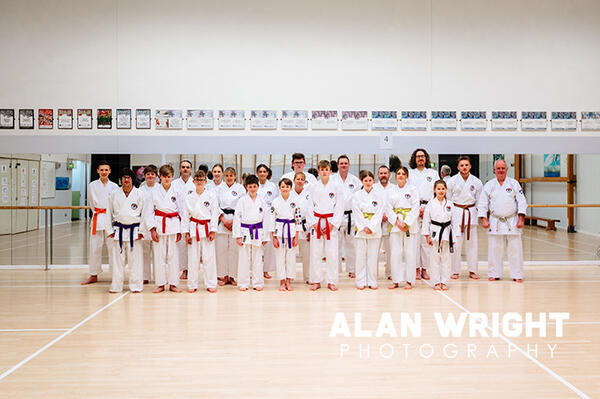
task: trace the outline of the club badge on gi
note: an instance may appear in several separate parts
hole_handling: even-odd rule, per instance
[[[135,210],[139,207],[138,206],[136,203],[132,203],[131,205],[131,209],[134,210]]]
[[[204,204],[205,207],[209,207],[210,206],[210,202],[209,201],[205,201]]]
[[[335,194],[331,192],[330,191],[329,196],[330,198],[334,198]]]
[[[172,195],[171,200],[174,204],[176,202],[176,198],[177,197],[173,196]]]
[[[410,199],[411,198],[411,194],[407,193],[406,192],[405,197],[406,199]]]

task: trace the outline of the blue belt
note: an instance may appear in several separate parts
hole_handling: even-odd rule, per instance
[[[282,244],[285,244],[284,233],[284,228],[286,224],[287,226],[288,244],[288,248],[292,248],[291,228],[290,225],[296,221],[293,219],[286,219],[278,218],[277,217],[276,222],[282,223],[285,225],[282,229],[282,234],[281,238],[282,240]]]
[[[141,223],[135,223],[127,225],[128,224],[124,224],[117,222],[113,222],[113,226],[119,227],[119,245],[122,253],[123,237],[123,229],[129,229],[130,231],[130,244],[131,248],[133,248],[134,242],[134,233],[135,227],[139,227]]]

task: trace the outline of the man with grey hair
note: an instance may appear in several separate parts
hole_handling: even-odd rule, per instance
[[[440,175],[443,180],[447,183],[451,176],[451,167],[447,165],[442,165],[440,171]]]
[[[527,207],[527,202],[520,185],[515,179],[506,176],[508,168],[505,160],[497,160],[494,165],[495,178],[486,183],[477,204],[478,212],[483,228],[488,229],[488,281],[500,280],[503,275],[503,259],[505,246],[507,249],[507,256],[510,267],[510,275],[513,280],[519,283],[523,282],[524,273],[523,268],[523,254],[521,236],[521,230],[525,223],[525,215]]]

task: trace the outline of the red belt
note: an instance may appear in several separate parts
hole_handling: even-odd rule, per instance
[[[155,210],[155,215],[161,217],[162,217],[162,231],[164,235],[166,228],[166,218],[171,218],[176,217],[180,218],[179,214],[176,212],[170,213],[166,213],[162,211],[158,210]]]
[[[318,226],[317,231],[317,239],[320,239],[322,234],[321,233],[321,222],[324,218],[325,219],[326,225],[326,234],[327,240],[330,240],[330,231],[328,219],[329,218],[334,216],[333,213],[325,214],[321,214],[314,212],[314,216],[319,218],[317,225]]]
[[[475,204],[465,205],[453,204],[457,207],[463,209],[461,224],[461,233],[464,233],[465,227],[465,212],[468,212],[468,224],[467,232],[466,236],[468,241],[470,238],[471,215],[471,213],[468,209],[473,207],[477,204],[473,203]]]
[[[206,236],[207,239],[209,236],[209,229],[208,227],[210,220],[201,220],[191,217],[190,220],[191,221],[196,223],[196,241],[200,241],[200,238],[198,228],[198,224],[200,224],[204,225]]]
[[[97,229],[97,220],[98,214],[104,213],[105,215],[107,210],[103,208],[94,208],[93,221],[92,231],[92,235],[96,235]]]

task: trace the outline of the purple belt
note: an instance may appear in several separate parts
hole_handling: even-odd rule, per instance
[[[249,224],[242,223],[240,227],[247,228],[248,228],[250,233],[251,239],[254,231],[254,239],[258,239],[258,231],[263,228],[263,222],[257,222],[259,223]]]
[[[284,224],[284,228],[282,228],[282,237],[281,235],[282,244],[285,244],[284,231],[285,226],[287,226],[287,232],[288,240],[287,245],[288,243],[288,248],[292,248],[291,227],[289,226],[293,223],[295,223],[295,219],[287,219],[277,218],[276,221]]]

